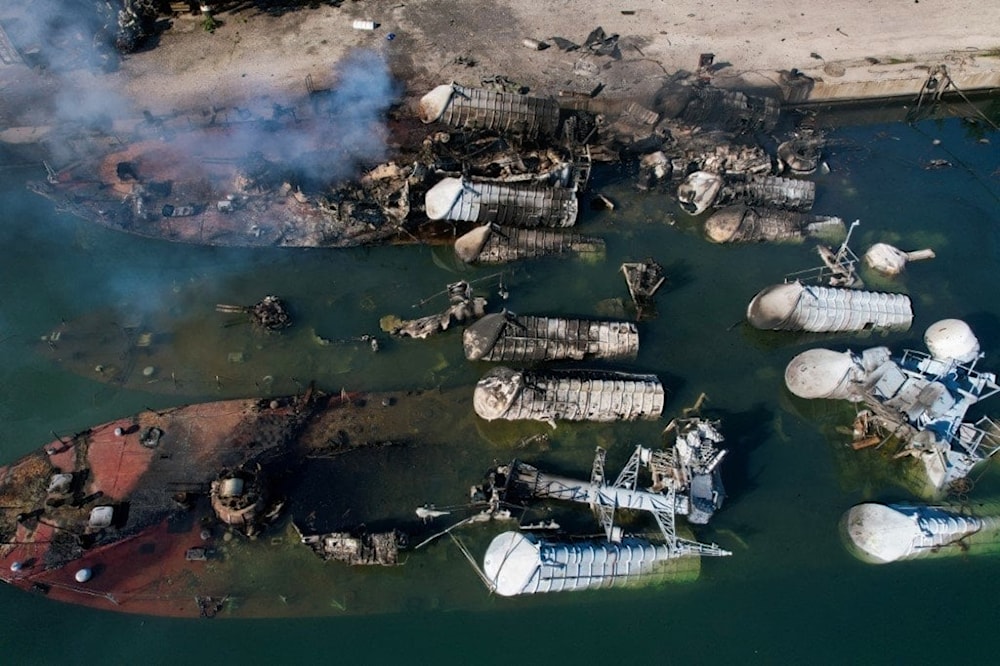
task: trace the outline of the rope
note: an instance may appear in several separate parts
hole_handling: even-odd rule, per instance
[[[495,586],[484,573],[465,546],[459,539],[449,532],[447,533],[466,558],[480,579],[487,587],[491,593],[495,591]]]

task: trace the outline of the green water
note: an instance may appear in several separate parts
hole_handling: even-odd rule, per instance
[[[595,173],[595,186],[618,203],[613,212],[585,210],[578,229],[607,239],[607,260],[597,263],[551,260],[506,268],[507,308],[525,314],[597,315],[607,300],[628,297],[618,264],[651,256],[665,266],[670,280],[657,296],[657,318],[640,323],[641,352],[628,368],[660,375],[669,391],[663,422],[614,426],[560,426],[530,461],[586,476],[595,443],[610,447],[609,467],[616,470],[635,444],[655,438],[667,420],[705,391],[708,415],[720,418],[730,451],[723,470],[729,498],[702,537],[735,552],[731,558],[706,560],[698,582],[645,590],[617,590],[512,600],[489,597],[457,552],[448,555],[455,572],[445,581],[418,568],[369,573],[372,594],[403,575],[410,603],[382,607],[374,615],[291,620],[168,620],[91,611],[0,586],[0,649],[5,662],[174,663],[201,660],[302,662],[307,661],[480,663],[607,658],[650,663],[899,663],[990,659],[998,561],[988,556],[872,567],[853,560],[838,540],[837,521],[856,501],[911,498],[873,453],[845,451],[836,426],[849,425],[850,408],[793,400],[783,388],[782,371],[792,356],[811,346],[921,348],[924,329],[939,318],[960,317],[971,323],[986,355],[981,369],[1000,370],[1000,307],[996,300],[1000,218],[1000,135],[950,120],[853,126],[833,131],[829,175],[819,176],[815,212],[862,220],[851,245],[860,252],[880,240],[907,250],[932,247],[938,258],[912,265],[896,285],[912,295],[916,317],[910,332],[866,338],[821,338],[751,331],[740,323],[748,300],[762,287],[817,262],[812,245],[713,246],[701,238],[694,222],[679,217],[668,193],[635,193],[629,173],[610,168]],[[411,307],[459,278],[471,279],[497,309],[495,268],[460,268],[446,248],[409,247],[346,251],[240,250],[183,246],[125,236],[62,215],[23,189],[24,180],[45,176],[41,169],[0,170],[0,359],[0,459],[10,461],[52,439],[52,432],[70,432],[139,410],[225,396],[239,387],[191,381],[149,384],[144,391],[107,384],[43,358],[38,339],[59,324],[108,308],[124,317],[170,315],[156,332],[164,343],[188,341],[177,330],[217,330],[227,319],[214,311],[215,303],[251,303],[272,292],[288,300],[298,326],[334,341],[376,333],[381,315],[419,316],[445,307],[440,299],[423,308]],[[472,386],[488,365],[464,362],[458,329],[426,341],[386,340],[377,355],[360,343],[307,348],[318,379],[328,390]],[[548,427],[489,428],[457,457],[418,469],[411,482],[430,500],[454,501],[516,438]],[[220,351],[261,351],[249,328],[232,326]],[[973,494],[995,498],[1000,483],[994,465],[977,471]],[[931,159],[948,159],[952,168],[925,169]],[[297,364],[295,348],[271,350]],[[177,355],[196,354],[198,344],[187,342]],[[987,401],[982,410],[1000,415],[1000,406]]]

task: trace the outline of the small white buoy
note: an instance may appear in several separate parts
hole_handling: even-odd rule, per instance
[[[20,572],[23,568],[22,562],[18,561],[14,561],[10,566],[10,570],[13,572]]]
[[[90,580],[92,576],[92,572],[90,568],[85,567],[77,571],[75,575],[75,580],[79,583],[84,583]]]

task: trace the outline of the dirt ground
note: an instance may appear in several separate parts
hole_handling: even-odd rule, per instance
[[[136,115],[141,109],[160,114],[196,109],[268,106],[304,95],[308,76],[316,88],[335,85],[337,63],[358,48],[382,53],[395,79],[414,97],[449,80],[476,86],[485,78],[502,75],[542,96],[566,91],[589,92],[603,85],[602,95],[642,97],[675,71],[696,69],[700,53],[715,53],[713,82],[721,86],[754,87],[774,85],[778,70],[829,68],[832,63],[901,61],[932,53],[967,59],[991,51],[1000,53],[1000,3],[977,0],[834,0],[823,3],[803,3],[796,0],[633,0],[611,3],[560,0],[497,0],[473,2],[466,0],[347,0],[338,7],[326,5],[269,16],[251,8],[217,14],[221,24],[212,34],[202,27],[203,17],[184,13],[167,20],[154,48],[125,57],[115,73],[96,73],[80,68],[70,78],[16,64],[0,64],[0,121],[7,127],[38,124],[61,103],[73,107],[75,95],[116,100],[123,115]],[[595,27],[619,36],[620,59],[564,50],[552,39],[558,37],[580,45]],[[8,32],[28,19],[23,8],[0,9],[0,20]],[[355,18],[376,21],[375,31],[353,29]],[[838,76],[875,76],[867,69],[847,67]],[[526,38],[550,44],[541,50],[524,45]]]

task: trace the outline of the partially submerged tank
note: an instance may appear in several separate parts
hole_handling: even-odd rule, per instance
[[[430,220],[447,220],[497,224],[518,227],[569,227],[575,224],[578,212],[578,204],[575,188],[556,187],[542,184],[513,184],[464,180],[460,178],[445,178],[429,189],[425,196],[425,209]]]
[[[677,198],[683,211],[697,216],[710,208],[740,203],[750,206],[766,206],[787,210],[804,212],[811,209],[815,198],[815,182],[767,175],[755,175],[739,178],[727,178],[718,174],[702,171],[691,173],[677,188]]]
[[[801,241],[809,237],[820,237],[827,238],[845,235],[846,228],[842,219],[838,217],[809,215],[792,211],[760,206],[734,205],[722,208],[712,214],[705,223],[705,233],[709,240],[719,243],[750,242],[790,242]]]
[[[604,321],[520,315],[505,311],[487,315],[467,327],[463,332],[463,346],[467,360],[478,360],[528,363],[554,360],[631,359],[637,357],[639,344],[637,327],[633,322]]]
[[[465,263],[495,264],[548,256],[570,255],[601,258],[605,252],[605,243],[602,239],[563,231],[559,229],[503,227],[490,223],[475,228],[455,240],[455,255]]]
[[[792,393],[804,399],[839,399],[864,404],[872,413],[871,424],[880,434],[879,439],[898,438],[903,444],[903,451],[920,460],[933,495],[962,486],[973,468],[996,453],[1000,447],[997,426],[987,416],[974,423],[964,421],[966,412],[972,405],[1000,391],[994,374],[975,370],[974,366],[980,355],[978,340],[964,321],[947,318],[931,325],[924,334],[929,354],[907,349],[901,356],[894,356],[887,347],[873,347],[859,354],[851,351],[838,352],[826,349],[810,349],[792,358],[785,371],[785,384]]]
[[[578,370],[572,371],[520,371],[505,367],[498,367],[485,374],[477,383],[473,397],[473,403],[476,414],[486,420],[536,420],[548,423],[554,427],[558,420],[614,421],[657,418],[661,415],[665,398],[663,386],[655,375],[607,371]]]
[[[915,559],[963,556],[980,553],[1000,553],[1000,504],[994,501],[987,502],[977,501],[973,503],[933,505],[902,503],[885,504],[870,502],[855,505],[844,514],[840,522],[840,530],[848,551],[861,560],[875,565]]]
[[[875,331],[908,330],[913,318],[911,301],[907,295],[804,284],[798,280],[766,287],[756,294],[747,306],[747,321],[755,328],[765,330],[788,330],[814,332]]]

